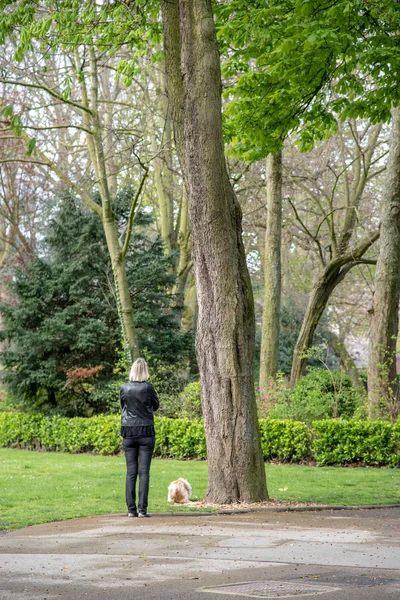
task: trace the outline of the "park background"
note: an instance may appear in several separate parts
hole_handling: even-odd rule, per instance
[[[145,4],[50,2],[44,4],[5,2],[1,19],[0,138],[1,397],[0,444],[14,448],[118,454],[119,386],[126,380],[128,365],[139,353],[147,359],[160,400],[157,456],[204,459],[218,434],[200,421],[214,406],[224,428],[231,399],[221,382],[234,377],[232,364],[244,369],[250,382],[240,401],[245,408],[256,403],[263,460],[328,465],[399,466],[398,314],[400,279],[399,43],[398,38],[399,7],[378,0],[366,9],[364,3],[339,1],[330,7],[321,2],[272,2],[266,7],[240,1],[195,4],[215,24],[216,38],[204,39],[194,26],[192,43],[218,45],[222,84],[222,116],[228,197],[236,208],[232,231],[216,210],[226,199],[196,184],[206,166],[219,178],[221,157],[215,152],[223,131],[190,120],[192,112],[183,113],[186,127],[180,128],[170,56],[163,51],[163,37],[169,32],[165,3],[149,2]],[[198,51],[199,81],[189,81],[182,97],[199,103],[204,90],[221,98],[218,73],[211,76]],[[245,317],[232,334],[228,347],[248,348],[245,360],[229,363],[230,351],[217,337],[225,333],[237,308]],[[240,239],[238,260],[217,248],[226,232]],[[204,206],[216,216],[214,230],[208,228],[199,207]],[[229,306],[232,281],[240,281],[244,292]],[[210,100],[204,115],[221,112]],[[218,365],[216,377],[205,365]],[[218,307],[205,315],[205,305]]]

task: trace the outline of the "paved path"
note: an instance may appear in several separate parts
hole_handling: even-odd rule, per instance
[[[389,509],[291,512],[264,512],[229,515],[195,516],[154,516],[150,519],[129,519],[124,516],[112,516],[81,519],[30,527],[0,536],[0,600],[129,600],[133,599],[200,600],[223,599],[228,592],[233,600],[246,597],[281,598],[322,596],[329,600],[400,600],[400,508]]]

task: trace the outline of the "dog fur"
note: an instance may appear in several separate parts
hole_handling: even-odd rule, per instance
[[[178,480],[174,481],[169,485],[168,490],[168,502],[178,504],[184,504],[188,503],[192,492],[192,488],[189,482],[183,478],[179,478]]]

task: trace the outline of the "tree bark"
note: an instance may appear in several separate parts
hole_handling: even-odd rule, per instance
[[[375,285],[371,315],[370,335],[368,365],[368,382],[369,414],[373,418],[389,414],[395,420],[400,413],[400,405],[395,382],[396,374],[396,344],[398,332],[398,317],[400,290],[400,106],[392,110],[392,131],[385,189],[382,201],[381,220],[380,250],[376,268]]]
[[[260,388],[267,386],[269,380],[275,377],[278,369],[280,316],[281,290],[281,238],[282,216],[282,152],[268,155],[266,162],[267,223],[266,230],[264,258],[264,299],[262,321],[260,363],[260,377],[259,382]]]
[[[187,290],[187,284],[190,274],[192,266],[190,247],[190,232],[189,225],[188,204],[185,190],[183,188],[180,210],[178,237],[177,241],[179,250],[179,258],[176,270],[176,281],[172,292],[176,299],[176,305],[179,309],[178,315],[182,327],[182,317],[188,307],[186,306]],[[193,302],[189,303],[193,306]]]
[[[195,274],[191,273],[188,278],[186,288],[184,294],[184,298],[182,315],[181,320],[181,325],[180,329],[182,334],[185,334],[192,330],[196,328],[198,310],[195,279],[194,275]]]
[[[151,134],[151,144],[152,154],[156,157],[153,162],[158,204],[159,211],[160,231],[164,243],[165,253],[169,255],[176,250],[176,241],[174,225],[173,186],[171,153],[172,131],[171,115],[166,97],[163,92],[165,87],[165,75],[162,69],[161,72],[154,83],[159,91],[159,102],[158,106],[160,115],[149,116],[149,121],[152,129]],[[157,129],[162,131],[162,145],[159,149],[157,141]],[[146,94],[149,105],[151,101],[148,89]]]
[[[115,220],[112,214],[109,219],[103,216],[102,221],[108,249],[111,260],[114,278],[117,307],[122,331],[122,338],[125,348],[127,362],[135,361],[139,356],[139,345],[136,330],[134,326],[132,301],[130,296],[129,285],[127,277],[125,258],[122,254],[121,247],[117,236]]]
[[[208,501],[217,503],[250,502],[267,499],[264,463],[261,448],[254,390],[253,365],[255,323],[252,292],[241,234],[241,212],[227,174],[222,134],[220,61],[210,0],[162,0],[168,94],[171,102],[178,150],[181,159],[188,199],[192,241],[192,256],[195,270],[198,307],[196,350],[200,373],[202,401],[208,458]],[[174,85],[175,81],[181,88],[181,95]]]

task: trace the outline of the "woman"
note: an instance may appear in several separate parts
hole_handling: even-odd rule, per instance
[[[120,387],[120,399],[122,411],[121,424],[121,433],[127,466],[126,487],[126,500],[128,511],[128,517],[151,517],[147,512],[148,500],[150,465],[155,443],[155,436],[153,412],[159,408],[159,401],[153,386],[147,380],[149,376],[147,364],[144,359],[138,358],[132,365],[128,382]],[[139,474],[139,492],[138,507],[136,503],[136,479]]]

